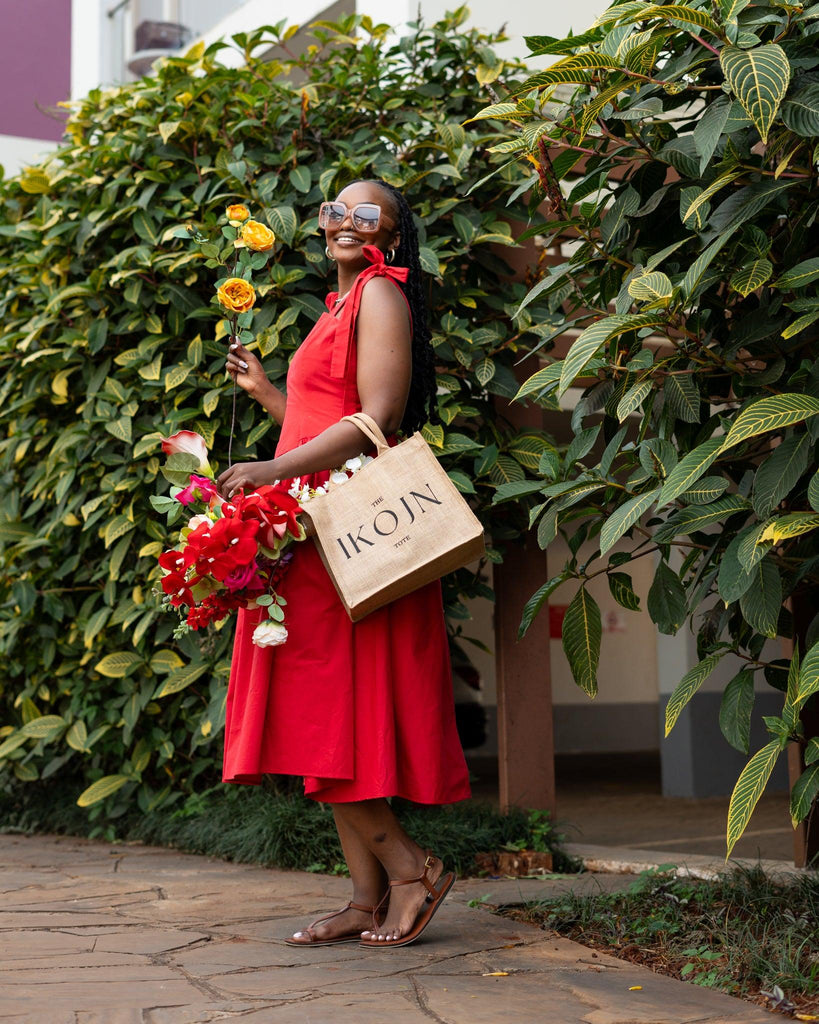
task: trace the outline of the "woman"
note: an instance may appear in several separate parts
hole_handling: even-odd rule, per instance
[[[421,934],[455,879],[438,858],[424,852],[403,830],[386,800],[395,795],[420,803],[447,803],[469,797],[468,775],[455,726],[447,639],[439,583],[429,585],[351,624],[312,541],[299,546],[279,591],[287,600],[288,640],[271,650],[253,645],[250,637],[263,612],[239,612],[227,706],[224,781],[255,784],[264,773],[304,775],[306,795],[331,804],[353,885],[352,900],[343,909],[293,934],[289,944],[318,945],[354,940],[374,949],[408,944]],[[319,223],[326,233],[326,255],[338,265],[338,292],[327,296],[327,309],[291,360],[286,396],[271,384],[253,353],[234,343],[227,361],[228,373],[283,426],[274,460],[236,465],[219,477],[219,488],[225,496],[280,479],[307,478],[313,486],[326,480],[330,470],[373,447],[356,426],[340,418],[361,409],[373,417],[387,436],[421,427],[435,398],[434,366],[422,289],[417,234],[404,196],[383,181],[356,181],[320,209]]]

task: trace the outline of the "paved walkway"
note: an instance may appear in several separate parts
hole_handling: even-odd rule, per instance
[[[233,1019],[260,1024],[616,1024],[772,1024],[772,1015],[730,997],[663,977],[468,905],[469,901],[486,895],[500,903],[533,896],[547,886],[628,884],[622,875],[544,882],[460,882],[421,941],[406,948],[376,953],[348,944],[305,951],[284,945],[281,940],[317,913],[336,908],[346,900],[347,881],[340,878],[239,865],[140,845],[113,845],[64,837],[0,835],[0,1021],[58,1024],[199,1024]]]

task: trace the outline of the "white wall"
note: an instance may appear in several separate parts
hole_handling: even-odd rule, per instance
[[[509,42],[498,48],[498,52],[502,55],[525,57],[528,52],[522,37],[530,35],[549,35],[559,37],[567,35],[570,29],[578,34],[588,28],[599,14],[609,6],[611,0],[574,0],[570,3],[547,0],[539,2],[532,0],[506,0],[501,5],[493,0],[469,0],[468,5],[471,12],[470,24],[486,30],[496,30],[505,24]],[[450,0],[422,0],[421,9],[425,20],[429,22],[439,19],[456,5]],[[370,9],[367,0],[359,0],[359,9],[365,13]],[[396,6],[406,5],[404,0],[399,0]],[[413,14],[416,7],[410,3]],[[376,0],[378,4],[386,0]]]

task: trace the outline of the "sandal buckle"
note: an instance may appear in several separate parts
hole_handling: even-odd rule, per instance
[[[434,867],[434,855],[428,854],[424,863],[424,868],[427,869]]]

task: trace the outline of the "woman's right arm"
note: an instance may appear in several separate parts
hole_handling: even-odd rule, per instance
[[[280,425],[284,421],[287,396],[270,382],[258,358],[238,342],[233,342],[230,347],[226,362],[226,370],[236,383],[261,404],[265,409]]]

